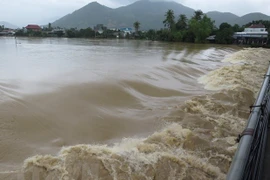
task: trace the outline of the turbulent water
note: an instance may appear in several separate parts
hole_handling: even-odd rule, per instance
[[[244,49],[233,46],[201,45],[164,43],[148,41],[102,40],[58,39],[24,39],[0,38],[0,179],[68,179],[80,180],[88,179],[121,180],[132,179],[136,180],[193,179],[225,179],[236,148],[235,138],[245,127],[249,113],[249,106],[253,104],[267,68],[270,51],[265,49]]]

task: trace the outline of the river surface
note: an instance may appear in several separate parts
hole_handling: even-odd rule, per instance
[[[249,107],[255,99],[268,65],[269,50],[261,49],[245,49],[235,46],[204,45],[127,40],[102,40],[51,38],[44,39],[34,38],[8,38],[0,37],[0,179],[102,179],[106,180],[117,179],[153,179],[157,180],[172,179],[225,179],[228,169],[237,146],[234,140],[245,126],[249,113]]]

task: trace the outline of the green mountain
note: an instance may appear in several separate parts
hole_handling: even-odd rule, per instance
[[[177,3],[172,1],[173,2],[157,1],[142,0],[134,3],[130,5],[122,7],[115,9],[115,11],[118,15],[120,21],[118,22],[121,22],[120,26],[128,26],[132,27],[134,22],[138,20],[141,24],[142,27],[146,29],[159,29],[163,27],[163,21],[165,18],[164,16],[168,9],[172,9],[174,11],[176,19],[180,14],[185,14],[189,17],[193,16],[194,10],[190,8]]]
[[[63,17],[56,21],[51,25],[56,26],[58,26],[68,28],[75,28],[75,27],[79,28],[83,28],[92,27],[98,24],[102,23],[107,25],[110,21],[110,16],[114,14],[113,13],[114,10],[105,6],[101,5],[97,2],[93,2],[85,6],[80,9],[75,11],[71,14],[69,14]]]
[[[133,27],[133,23],[136,21],[140,21],[142,29],[151,29],[149,28],[158,29],[163,27],[162,21],[164,20],[164,15],[167,10],[170,9],[174,10],[175,15],[185,14],[189,17],[193,15],[194,10],[182,5],[175,2],[168,2],[156,1],[142,0],[134,3],[130,5],[114,9],[109,8],[100,4],[96,2],[92,2],[80,9],[59,19],[52,24],[54,26],[58,26],[68,28],[83,28],[92,27],[98,24],[103,24],[108,27],[116,27],[114,28],[123,27]]]
[[[141,29],[159,29],[164,27],[162,22],[165,18],[164,16],[168,9],[172,9],[174,11],[176,20],[180,14],[185,14],[189,18],[193,15],[194,9],[190,8],[178,3],[171,1],[161,1],[141,0],[132,4],[125,6],[113,9],[102,5],[96,2],[89,3],[89,4],[75,11],[71,14],[65,16],[56,21],[51,25],[66,28],[82,28],[93,27],[98,24],[103,24],[109,28],[132,27],[135,21],[139,21],[141,24]],[[254,20],[270,20],[270,16],[265,15],[261,13],[251,13],[244,16],[240,17],[234,14],[227,12],[224,13],[215,11],[210,12],[206,13],[209,17],[215,21],[216,26],[218,26],[223,22],[227,22],[233,25],[236,24],[243,25]]]

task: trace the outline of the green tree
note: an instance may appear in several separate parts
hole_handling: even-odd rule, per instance
[[[200,10],[198,10],[194,12],[194,14],[192,18],[198,21],[202,20],[202,16],[204,15],[202,11]]]
[[[174,28],[175,24],[175,18],[173,10],[168,10],[165,15],[166,18],[165,19],[163,22],[164,26],[167,27],[171,32]]]
[[[130,34],[128,32],[125,37],[126,39],[130,39]]]
[[[203,15],[203,17],[202,18],[196,17],[196,16],[201,13],[195,13],[194,17],[189,21],[189,31],[194,34],[195,38],[194,41],[197,43],[203,43],[205,42],[207,37],[211,34],[214,28],[214,21],[207,17],[207,15]]]
[[[5,29],[4,25],[0,25],[0,32],[4,30]]]
[[[51,31],[52,30],[52,26],[50,22],[48,25],[48,30]]]
[[[179,17],[179,18],[176,24],[176,29],[179,30],[185,30],[187,28],[188,22],[187,23],[188,20],[186,16],[187,15],[181,14]]]
[[[80,37],[89,38],[95,37],[95,31],[91,28],[88,28],[84,29],[80,29],[80,30],[76,32],[76,37]],[[97,31],[96,35],[98,33]],[[105,32],[104,30],[103,33]]]
[[[183,41],[184,35],[185,35],[185,31],[175,31],[177,32],[173,32],[173,41]]]
[[[220,23],[219,30],[223,30],[227,28],[231,28],[233,27],[229,24],[225,22],[221,24]]]
[[[137,22],[134,22],[133,26],[135,30],[135,32],[137,35],[140,27],[140,22],[136,21]]]
[[[66,34],[68,38],[75,38],[76,36],[76,30],[73,28],[66,30]]]
[[[216,35],[216,42],[222,44],[231,44],[233,41],[233,36],[234,32],[233,28],[230,24],[226,23],[222,23],[220,26],[218,31]]]
[[[64,36],[64,32],[62,31],[57,31],[56,33],[57,37],[61,37]]]
[[[170,38],[170,34],[171,34],[169,30],[167,29],[162,29],[156,32],[156,33],[158,37],[158,40],[165,41],[170,41],[171,39]]]
[[[26,36],[26,34],[23,29],[20,29],[16,31],[15,36]]]
[[[146,37],[151,40],[156,40],[157,36],[156,38],[157,35],[155,30],[151,29],[146,33]]]
[[[244,30],[244,28],[239,26],[238,24],[234,24],[236,25],[232,26],[233,31],[236,32],[240,32]]]
[[[190,27],[186,32],[183,37],[183,41],[186,42],[193,42],[194,44],[195,40],[195,34],[191,31]]]
[[[42,35],[43,35],[41,31],[32,31],[30,35],[30,36],[37,37],[42,37]]]

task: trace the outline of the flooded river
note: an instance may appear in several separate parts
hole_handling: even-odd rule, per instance
[[[235,139],[245,126],[249,113],[249,106],[254,102],[268,65],[270,50],[262,49],[246,49],[235,46],[203,45],[127,40],[54,39],[6,38],[0,37],[0,179],[71,179],[80,180],[89,179],[118,180],[135,179],[139,180],[190,179],[225,179],[233,155],[237,147]]]

